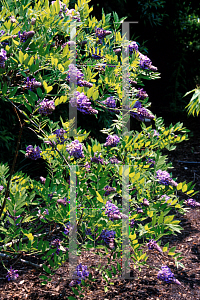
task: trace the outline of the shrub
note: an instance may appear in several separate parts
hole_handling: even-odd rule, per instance
[[[186,197],[194,195],[192,183],[177,183],[167,171],[173,167],[162,154],[162,149],[175,150],[175,144],[187,139],[187,131],[180,122],[165,129],[164,120],[153,115],[149,109],[148,94],[139,86],[144,86],[143,80],[158,79],[159,74],[148,57],[139,52],[136,41],[127,41],[120,33],[120,21],[117,14],[113,12],[114,22],[110,23],[110,15],[103,14],[100,21],[89,15],[92,10],[88,4],[88,0],[79,0],[74,9],[68,9],[69,1],[58,2],[39,1],[35,3],[25,0],[20,2],[11,1],[9,10],[5,2],[1,11],[1,69],[1,100],[10,103],[10,107],[14,107],[19,123],[20,129],[13,164],[9,174],[8,164],[0,164],[0,197],[1,211],[0,241],[2,257],[18,255],[22,252],[32,254],[37,253],[42,262],[42,267],[44,272],[42,284],[46,284],[52,275],[69,257],[76,247],[78,251],[94,248],[103,250],[105,255],[109,252],[114,260],[120,257],[122,241],[128,238],[131,249],[131,258],[137,268],[147,262],[147,242],[154,240],[158,248],[174,257],[177,267],[182,266],[180,253],[176,253],[174,248],[169,249],[169,243],[161,249],[161,238],[165,235],[175,234],[181,230],[180,221],[174,219],[176,210],[183,214],[186,210],[182,199],[177,196],[177,189]],[[92,139],[84,126],[84,120],[92,120],[89,125],[93,128],[100,112],[109,112],[110,126],[100,129],[105,138],[103,143],[98,142],[98,131]],[[79,264],[74,271],[71,285],[75,294],[80,294],[72,285],[96,280],[87,271],[87,267]],[[118,263],[117,268],[99,266],[99,271],[108,285],[113,275],[122,274],[122,266]],[[20,150],[20,143],[24,127],[37,134],[37,145],[31,140]],[[128,130],[127,125],[130,116],[141,122],[141,131]],[[78,110],[77,116],[83,116],[78,128],[74,125],[76,118],[71,119],[69,111],[72,107]],[[24,156],[24,164],[19,171],[14,172],[17,157],[19,149]],[[124,97],[122,67],[128,67],[125,84],[129,84],[128,97]],[[31,172],[27,174],[21,171],[29,161],[31,168],[37,168],[38,178]],[[43,172],[41,164],[44,160],[49,174],[45,177],[41,176]],[[58,237],[52,241],[49,237],[53,229]],[[71,29],[76,21],[76,39]],[[55,116],[59,106],[64,115]],[[153,125],[146,126],[144,122],[154,120]],[[72,53],[76,56],[77,62],[75,67]],[[72,236],[78,237],[74,246]],[[126,53],[125,59],[122,50]]]

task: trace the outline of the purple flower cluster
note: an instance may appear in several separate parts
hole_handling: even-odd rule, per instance
[[[43,85],[39,82],[37,82],[35,78],[29,79],[31,78],[27,77],[25,82],[26,86],[26,88],[32,91],[33,91],[38,88],[42,86]]]
[[[179,285],[181,285],[181,284],[174,276],[174,274],[173,274],[168,266],[162,266],[160,271],[158,273],[157,278],[168,283],[175,283]]]
[[[143,200],[143,205],[148,206],[149,206],[150,203],[149,202],[145,197]]]
[[[73,19],[77,20],[79,23],[81,21],[80,17],[80,13],[74,9],[67,9],[66,14],[66,15],[71,17]]]
[[[26,152],[25,157],[28,158],[33,159],[31,160],[36,160],[40,158],[41,158],[40,153],[42,152],[39,147],[40,146],[36,146],[34,149],[32,145],[30,145],[26,147]]]
[[[101,158],[100,153],[98,157],[96,157],[96,154],[98,153],[94,153],[95,156],[91,158],[91,162],[94,162],[98,164],[101,163],[103,166],[104,162],[104,160],[105,159]]]
[[[0,68],[5,68],[5,62],[7,59],[7,55],[6,57],[7,52],[3,49],[1,49],[0,54]]]
[[[87,161],[84,166],[86,170],[86,172],[89,172],[90,170],[90,165]]]
[[[106,207],[101,209],[105,210],[105,214],[108,214],[108,216],[111,221],[122,219],[127,219],[128,217],[128,216],[123,214],[120,212],[118,207],[112,203],[110,202],[112,201],[107,201],[106,205],[104,206]]]
[[[81,94],[79,91],[75,91],[77,92],[74,92],[74,97],[69,101],[72,107],[77,107],[77,111],[78,110],[84,114],[98,114],[98,111],[92,108],[91,103],[87,97],[83,92]]]
[[[112,191],[116,191],[116,188],[111,187],[107,185],[108,186],[104,187],[104,189],[106,192],[105,191],[105,196],[109,195]]]
[[[71,78],[76,78],[76,81],[77,85],[83,87],[81,86],[89,87],[89,88],[93,86],[93,84],[86,81],[87,80],[83,80],[81,79],[85,76],[84,75],[78,68],[76,68],[74,64],[70,64],[69,67],[68,76],[67,74],[66,80],[69,82]],[[67,43],[69,43],[68,41]]]
[[[116,135],[109,135],[106,139],[106,143],[103,145],[107,147],[108,146],[117,146],[118,142],[119,144],[120,138]]]
[[[85,280],[85,278],[89,276],[89,272],[87,270],[87,266],[85,266],[80,263],[76,268],[76,272],[75,270],[74,275],[73,277],[76,279],[74,279],[70,282],[69,286],[73,286],[77,284],[80,284],[81,282],[81,280]]]
[[[70,156],[74,156],[76,158],[82,158],[84,157],[83,148],[82,144],[77,140],[74,141],[72,141],[68,146],[67,144],[66,149],[70,155]]]
[[[39,114],[49,115],[52,114],[52,113],[55,109],[55,105],[53,100],[49,100],[44,98],[41,102],[41,100],[38,101],[38,108],[39,106],[38,110]]]
[[[0,187],[0,193],[4,188],[1,184]]]
[[[102,44],[102,41],[105,37],[106,36],[112,33],[111,31],[105,30],[104,29],[95,27],[95,31],[96,37],[100,38],[99,39],[99,43]]]
[[[139,52],[140,64],[140,68],[144,70],[145,70],[149,69],[155,71],[157,70],[157,67],[153,66],[151,61],[147,56],[142,54],[142,53]]]
[[[133,219],[131,219],[130,223],[129,223],[131,228],[133,228],[135,223],[135,220]]]
[[[20,39],[20,42],[25,42],[29,39],[27,38],[32,38],[34,36],[35,32],[34,31],[30,31],[26,32],[25,30],[22,34],[19,30],[18,35]]]
[[[111,108],[116,108],[116,102],[113,96],[108,97],[106,100],[105,100],[100,103],[102,103],[106,105],[106,107]],[[115,110],[108,110],[111,112],[118,112]]]
[[[118,164],[120,161],[115,157],[111,157],[110,159],[109,157],[109,162],[112,164]]]
[[[196,202],[195,200],[191,198],[192,199],[189,199],[185,200],[185,204],[191,207],[200,207],[200,203]]]
[[[59,239],[55,239],[55,240],[51,242],[51,245],[57,248],[56,253],[57,254],[59,254],[60,250],[61,241]]]
[[[133,51],[136,51],[137,53],[138,49],[138,45],[135,41],[131,41],[127,48],[126,48],[125,52],[128,53],[129,50],[129,54],[132,55]]]
[[[69,233],[73,228],[73,227],[70,223],[69,221],[66,225],[65,223],[64,234],[66,235],[70,234]]]
[[[101,239],[103,239],[104,243],[110,247],[108,248],[114,249],[112,248],[116,248],[115,247],[114,241],[116,232],[112,230],[111,231],[106,229],[104,229],[99,237]]]
[[[152,239],[151,238],[147,244],[148,248],[151,250],[155,249],[159,251],[161,253],[162,253],[162,249],[161,248],[157,243],[155,240]]]
[[[63,143],[67,140],[64,138],[64,134],[68,132],[66,131],[62,128],[60,129],[55,130],[56,138],[58,143],[61,144],[65,144]]]
[[[143,90],[143,88],[139,89],[138,88],[138,92],[136,96],[137,97],[142,100],[143,100],[148,97],[148,93],[147,95],[146,91]]]
[[[157,173],[157,179],[158,179],[160,184],[168,185],[170,184],[176,187],[178,184],[171,178],[169,173],[166,171],[159,170],[155,173]]]
[[[18,279],[16,278],[19,277],[19,273],[18,275],[17,272],[19,270],[15,270],[11,267],[13,266],[11,266],[9,271],[8,271],[6,276],[8,280],[9,281]]]
[[[57,200],[57,204],[61,204],[65,206],[66,206],[67,200],[67,199],[65,196],[63,199],[59,199]]]

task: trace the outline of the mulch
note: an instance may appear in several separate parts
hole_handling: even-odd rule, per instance
[[[167,256],[162,256],[153,250],[147,250],[148,258],[147,263],[152,267],[142,266],[140,272],[134,268],[133,264],[130,265],[132,279],[123,279],[119,277],[115,279],[109,279],[113,284],[109,286],[108,292],[104,292],[105,281],[95,268],[100,262],[107,266],[107,259],[98,257],[96,251],[83,251],[78,261],[88,266],[88,270],[96,280],[88,287],[84,288],[83,299],[143,299],[148,300],[153,299],[172,300],[179,299],[196,300],[200,299],[200,208],[195,208],[190,210],[184,215],[177,215],[176,218],[182,221],[180,224],[183,228],[180,234],[163,238],[161,246],[168,242],[170,243],[170,248],[176,245],[176,251],[182,253],[183,258],[181,261],[185,268],[176,268],[173,259]],[[69,295],[76,297],[69,286],[70,280],[68,277],[68,262],[61,266],[48,284],[44,286],[41,285],[42,280],[38,277],[43,274],[40,270],[36,269],[32,266],[27,265],[18,262],[12,267],[18,270],[19,276],[15,281],[9,282],[5,278],[7,271],[0,265],[0,300],[9,299],[41,299],[50,299],[54,300],[63,299],[68,299]],[[173,163],[172,173],[177,182],[184,181],[196,183],[194,190],[200,191],[200,136],[198,131],[198,127],[199,120],[190,118],[184,121],[185,127],[193,131],[189,141],[178,144],[176,150],[171,152],[165,152],[168,156],[168,161]],[[164,283],[157,279],[158,268],[163,264],[168,265],[175,276],[181,283],[181,285],[171,284]],[[200,195],[198,194],[194,196],[195,201],[200,201]],[[12,261],[4,262],[8,268],[12,263]],[[116,261],[111,262],[116,268]]]

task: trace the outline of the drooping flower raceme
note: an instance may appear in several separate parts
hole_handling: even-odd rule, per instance
[[[17,272],[19,270],[15,270],[11,267],[13,266],[11,266],[9,271],[8,272],[6,276],[8,280],[9,281],[18,279],[16,278],[20,276],[19,275]]]
[[[55,109],[55,105],[53,100],[49,100],[44,98],[41,102],[41,100],[38,101],[38,105],[36,106],[40,107],[38,109],[39,114],[48,115],[52,114],[52,113]]]
[[[75,271],[73,276],[74,278],[70,283],[70,284],[68,285],[73,286],[77,284],[80,284],[81,282],[81,280],[85,280],[85,278],[89,276],[89,271],[87,271],[87,266],[83,265],[81,263],[76,267],[76,271]]]
[[[34,36],[35,32],[34,31],[30,31],[26,32],[25,30],[22,34],[19,30],[18,35],[20,39],[20,42],[25,42],[29,39],[27,38],[32,38]]]
[[[158,70],[156,69],[158,68],[152,65],[152,61],[145,55],[143,55],[143,54],[139,52],[140,63],[139,67],[140,65],[140,68],[145,70],[149,69],[154,71]]]
[[[112,230],[111,231],[106,229],[102,230],[102,232],[99,237],[99,239],[103,239],[104,243],[110,247],[111,249],[115,248],[115,246],[114,241],[116,232]]]
[[[33,91],[39,87],[43,86],[42,85],[39,81],[38,83],[35,78],[29,79],[31,78],[27,77],[25,82],[26,86],[26,88],[32,91]]]
[[[120,161],[115,157],[111,157],[110,159],[109,157],[109,162],[112,164],[118,164]]]
[[[151,238],[147,244],[148,248],[151,250],[155,249],[162,253],[163,252],[161,248],[157,243],[155,240],[152,239]]]
[[[7,54],[6,50],[2,49],[1,48],[0,55],[0,68],[5,68],[5,61],[7,60],[7,56],[6,56]]]
[[[138,44],[134,41],[130,41],[130,43],[126,49],[125,48],[125,53],[128,53],[129,50],[129,54],[132,55],[134,50],[136,53],[138,50]]]
[[[166,171],[159,170],[155,173],[157,173],[157,179],[158,179],[160,184],[168,185],[172,185],[176,187],[178,184],[171,178],[169,173]]]
[[[72,107],[77,107],[77,110],[81,111],[84,114],[98,114],[98,111],[92,108],[91,103],[87,97],[83,92],[81,94],[79,91],[75,91],[73,96],[70,101],[69,101]]]
[[[143,100],[148,97],[148,93],[147,95],[146,91],[143,90],[143,88],[139,89],[138,88],[138,93],[136,94],[136,98],[137,97],[142,100]]]
[[[63,143],[67,140],[64,138],[64,134],[68,132],[66,131],[62,128],[60,129],[55,130],[56,138],[58,143],[61,144],[65,144]]]
[[[61,241],[59,239],[55,239],[55,240],[51,242],[51,245],[55,247],[57,247],[56,254],[59,254],[60,250]]]
[[[40,146],[36,146],[34,149],[32,145],[29,145],[28,147],[27,145],[25,157],[28,158],[33,159],[31,160],[36,160],[40,158],[41,158],[40,153],[42,152],[40,148],[38,147]]]
[[[191,207],[200,207],[200,203],[196,202],[195,200],[191,198],[192,199],[188,199],[184,201],[186,205],[190,206]]]
[[[105,100],[100,103],[102,103],[106,105],[106,107],[111,108],[116,108],[116,102],[113,96],[111,96],[109,97]],[[116,110],[108,110],[111,112],[119,112]]]
[[[96,154],[98,153],[94,153],[95,156],[91,158],[91,162],[94,162],[98,164],[101,163],[103,166],[104,162],[104,160],[105,159],[101,158],[100,153],[98,157],[96,157]]]
[[[105,215],[106,213],[111,221],[116,220],[117,220],[121,219],[121,215],[118,207],[112,203],[110,202],[112,201],[107,201],[106,205],[104,206],[106,207],[101,209],[105,210]]]
[[[102,41],[105,37],[106,36],[112,33],[112,32],[108,30],[104,30],[103,28],[99,28],[95,27],[95,34],[97,38],[98,36],[99,40],[99,44],[102,44]]]
[[[174,274],[173,274],[168,266],[162,266],[160,271],[158,273],[157,278],[168,283],[175,283],[179,285],[181,285],[181,284],[174,276]]]
[[[120,138],[116,135],[109,135],[106,139],[106,144],[105,142],[104,146],[117,146],[118,142],[119,144]]]
[[[74,156],[76,158],[83,158],[84,156],[83,149],[83,145],[77,140],[73,141],[72,140],[71,144],[67,145],[66,148],[66,149],[70,155],[70,156]]]

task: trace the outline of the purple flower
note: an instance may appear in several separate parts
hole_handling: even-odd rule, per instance
[[[148,167],[152,167],[150,168],[154,167],[155,163],[155,160],[148,158],[147,161],[148,165],[150,162],[150,166]]]
[[[7,52],[3,49],[1,49],[0,54],[0,68],[5,68],[5,62],[7,59],[7,55],[6,57]]]
[[[181,284],[174,276],[174,274],[173,274],[168,266],[162,266],[161,269],[162,270],[158,272],[157,278],[168,283],[175,283],[179,285],[181,285]]]
[[[109,162],[112,164],[118,164],[120,161],[115,157],[111,157],[110,159],[109,157]]]
[[[11,23],[16,23],[17,21],[14,16],[11,16],[10,19]]]
[[[154,129],[153,130],[154,134],[153,132],[153,137],[156,137],[154,136],[159,137],[160,134]]]
[[[128,51],[131,56],[134,50],[135,51],[137,52],[138,50],[138,45],[135,41],[131,41],[127,48],[125,49],[125,53],[128,53]]]
[[[87,270],[87,266],[83,265],[80,263],[76,268],[76,272],[75,270],[73,277],[75,278],[70,282],[69,286],[73,286],[77,284],[80,284],[81,282],[81,280],[85,280],[85,278],[89,276],[89,272]]]
[[[143,204],[146,206],[149,206],[149,202],[145,197],[143,200]]]
[[[111,231],[106,229],[105,229],[103,230],[102,231],[102,232],[99,237],[99,239],[103,239],[104,243],[110,247],[111,249],[115,248],[114,241],[116,232],[112,230]]]
[[[67,9],[66,11],[66,15],[70,16],[71,18],[77,20],[79,23],[81,21],[80,17],[80,13],[74,9]]]
[[[42,214],[40,209],[39,208],[37,216],[41,219],[45,219],[44,215],[49,215],[48,209],[45,209]]]
[[[69,101],[72,107],[77,107],[78,110],[84,114],[98,114],[98,111],[92,108],[91,103],[87,97],[83,92],[81,93],[77,91],[73,93],[75,94],[74,95],[73,98]]]
[[[176,187],[178,184],[171,178],[169,173],[166,171],[159,170],[155,173],[157,173],[157,179],[158,179],[160,184],[168,185],[170,184]]]
[[[41,158],[40,153],[42,152],[39,147],[40,146],[36,146],[34,149],[32,145],[29,145],[28,147],[27,145],[25,157],[28,158],[33,159],[31,160],[36,160],[40,158]]]
[[[51,245],[55,247],[57,247],[56,254],[59,254],[60,250],[60,248],[59,248],[61,244],[61,241],[59,239],[55,239],[55,240],[51,242]]]
[[[103,207],[102,209],[105,210],[105,214],[108,214],[108,216],[111,221],[118,220],[122,218],[118,207],[112,203],[110,202],[112,201],[107,201],[107,202],[104,209]]]
[[[116,108],[116,102],[113,96],[108,97],[106,100],[105,100],[100,103],[102,103],[106,105],[106,107],[111,108]],[[108,110],[111,112],[117,112],[117,110]]]
[[[91,171],[90,170],[90,165],[87,161],[85,164],[86,173],[87,172]]]
[[[25,30],[22,34],[19,30],[18,35],[20,39],[20,42],[25,42],[29,39],[27,38],[32,38],[34,36],[35,32],[34,31],[30,31],[26,32]]]
[[[143,213],[143,209],[139,207],[135,208],[137,209],[137,213]]]
[[[151,250],[155,249],[162,253],[162,250],[155,240],[152,239],[151,238],[147,244],[148,248]]]
[[[105,196],[109,195],[112,191],[116,191],[116,188],[111,187],[107,185],[108,186],[104,187],[104,189],[106,192],[105,191]]]
[[[129,223],[131,228],[133,228],[135,223],[135,220],[133,219],[131,219],[130,223]]]
[[[12,265],[10,268],[10,271],[8,271],[7,276],[6,276],[8,280],[9,281],[18,279],[16,278],[19,277],[19,273],[18,275],[17,272],[19,270],[16,270],[12,269]]]
[[[107,30],[103,30],[105,29],[95,27],[95,31],[96,37],[97,37],[101,40],[107,35],[111,34],[112,32]]]
[[[158,179],[160,184],[169,185],[170,180],[171,178],[170,179],[170,174],[166,171],[159,170],[155,173],[157,173],[157,179]]]
[[[38,101],[38,105],[39,109],[38,110],[39,114],[49,115],[53,113],[52,112],[55,110],[55,105],[53,100],[49,100],[44,98],[41,102],[41,100]]]
[[[116,54],[121,52],[121,50],[122,49],[118,48],[113,50]]]
[[[191,198],[192,199],[188,199],[184,201],[186,205],[190,206],[191,207],[200,207],[200,203],[196,202],[195,200]]]
[[[0,187],[0,193],[4,188],[1,184]]]
[[[42,184],[45,184],[46,178],[45,178],[41,176],[40,175],[40,180]]]
[[[103,166],[104,162],[104,160],[105,159],[101,158],[100,154],[97,158],[96,155],[98,153],[94,153],[95,156],[91,158],[91,162],[94,162],[98,164],[101,163]]]
[[[145,70],[149,69],[155,71],[158,69],[154,66],[153,66],[151,61],[147,56],[142,54],[142,53],[139,52],[140,64],[140,68]]]
[[[55,130],[56,138],[57,138],[57,142],[60,144],[65,144],[63,143],[67,140],[64,138],[64,134],[68,132],[66,131],[62,128],[60,129]]]
[[[153,119],[156,117],[150,113],[147,109],[143,108],[140,102],[141,101],[136,101],[136,102],[133,108],[137,108],[137,111],[131,112],[130,113],[131,116],[135,118],[139,121],[144,121],[145,119],[146,118]]]
[[[147,95],[146,91],[143,90],[143,88],[139,89],[138,88],[138,92],[136,96],[137,97],[142,100],[143,100],[148,97],[148,93]]]
[[[43,86],[42,85],[39,81],[38,83],[35,78],[30,79],[28,76],[25,82],[26,84],[26,88],[32,91],[33,91],[39,87]]]
[[[70,231],[75,227],[71,225],[69,221],[66,225],[65,223],[64,232],[65,233],[63,234],[68,235]]]
[[[79,84],[79,80],[83,78],[84,76],[84,74],[77,68],[76,68],[74,64],[70,64],[69,66],[69,70],[67,75],[66,80],[69,81],[72,79],[72,82],[74,82],[76,78],[76,81],[79,86],[83,86]]]
[[[67,145],[66,148],[66,149],[70,155],[70,156],[74,156],[76,158],[82,158],[84,157],[83,148],[82,144],[77,140],[73,141],[72,140],[71,144]]]
[[[58,204],[62,204],[62,205],[66,206],[67,200],[67,199],[65,196],[64,199],[58,199],[57,202]]]
[[[108,146],[115,146],[119,143],[120,139],[117,135],[109,135],[106,139],[106,143],[103,145],[107,147]]]

